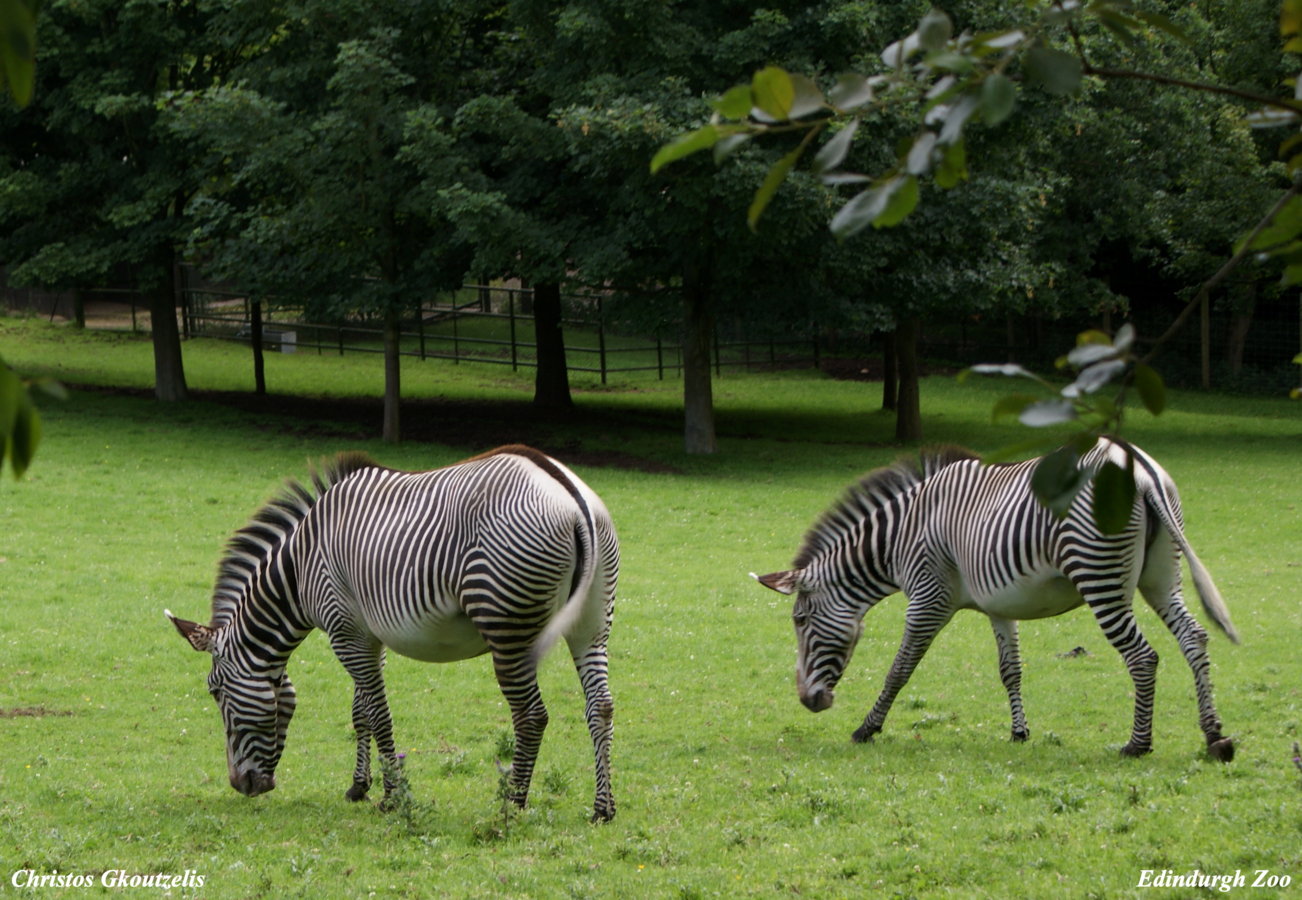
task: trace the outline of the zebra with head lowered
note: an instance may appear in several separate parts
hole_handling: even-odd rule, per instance
[[[893,702],[936,635],[959,609],[975,609],[989,616],[997,644],[1000,673],[1010,701],[1014,742],[1029,737],[1020,691],[1021,672],[1017,621],[1058,615],[1085,603],[1125,663],[1135,686],[1134,728],[1122,753],[1131,757],[1149,752],[1157,655],[1138,629],[1130,602],[1136,587],[1174,635],[1193,673],[1202,729],[1210,755],[1226,761],[1233,757],[1232,739],[1222,736],[1208,673],[1207,634],[1186,609],[1181,593],[1180,554],[1185,555],[1206,613],[1234,642],[1238,639],[1221,596],[1185,538],[1179,496],[1169,474],[1139,448],[1104,438],[1079,460],[1081,469],[1096,470],[1110,459],[1124,468],[1132,458],[1136,491],[1127,526],[1118,534],[1102,534],[1091,515],[1092,483],[1080,491],[1061,520],[1037,502],[1029,485],[1036,461],[986,466],[966,450],[924,450],[920,466],[904,462],[868,474],[816,523],[807,535],[791,570],[758,577],[763,585],[795,597],[793,619],[798,643],[797,686],[800,699],[812,712],[826,709],[861,634],[865,612],[897,589],[908,597],[904,636],[879,698],[852,739],[865,742],[879,732]]]
[[[448,662],[491,652],[496,676],[511,711],[516,741],[508,788],[510,800],[523,807],[547,717],[535,675],[541,656],[554,641],[564,636],[580,676],[596,764],[595,820],[610,820],[615,812],[608,769],[614,707],[608,687],[608,649],[620,552],[610,516],[598,496],[563,465],[531,448],[513,444],[436,471],[411,473],[382,468],[360,453],[343,454],[313,474],[315,494],[293,481],[232,538],[218,572],[209,626],[168,616],[194,648],[213,655],[207,688],[217,701],[226,730],[229,778],[236,791],[252,796],[271,790],[296,698],[285,669],[290,655],[312,629],[322,629],[355,685],[352,718],[357,740],[356,766],[347,799],[362,800],[371,785],[371,740],[380,753],[386,799],[392,796],[401,778],[382,675],[385,648],[422,661]]]

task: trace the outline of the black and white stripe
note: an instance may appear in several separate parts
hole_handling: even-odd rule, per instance
[[[860,637],[864,613],[884,597],[901,589],[908,598],[904,635],[880,696],[853,737],[864,742],[880,731],[891,705],[934,638],[959,609],[975,609],[989,616],[999,652],[1000,675],[1009,697],[1014,741],[1029,737],[1020,691],[1021,673],[1017,620],[1055,615],[1086,604],[1128,668],[1135,687],[1134,727],[1122,753],[1136,755],[1149,752],[1157,655],[1138,629],[1130,602],[1136,587],[1175,636],[1194,676],[1202,728],[1211,754],[1224,760],[1233,756],[1232,741],[1222,736],[1208,674],[1207,633],[1188,612],[1182,598],[1179,559],[1186,557],[1205,611],[1232,640],[1238,640],[1222,597],[1184,536],[1178,492],[1169,475],[1144,451],[1119,441],[1102,438],[1078,463],[1083,470],[1096,471],[1108,461],[1133,468],[1137,492],[1128,524],[1120,534],[1103,534],[1094,522],[1092,483],[1083,488],[1060,520],[1035,500],[1030,484],[1037,460],[987,467],[969,452],[951,449],[925,451],[919,463],[901,463],[869,474],[823,515],[807,535],[792,569],[758,578],[766,586],[796,597],[793,616],[797,638],[797,683],[800,700],[813,711],[825,710]]]
[[[232,785],[250,796],[271,789],[294,704],[293,688],[283,671],[290,655],[311,629],[322,628],[355,685],[352,719],[357,738],[356,762],[348,799],[360,800],[371,787],[371,740],[380,754],[387,798],[397,789],[400,775],[382,673],[385,649],[430,661],[449,661],[491,652],[501,691],[510,705],[516,737],[510,784],[510,799],[523,806],[547,718],[536,680],[538,662],[550,645],[564,636],[579,672],[596,762],[595,820],[608,820],[615,815],[608,768],[614,709],[608,686],[607,647],[619,566],[619,545],[608,513],[598,497],[567,468],[533,449],[514,444],[434,472],[407,473],[380,467],[362,454],[343,454],[312,476],[316,494],[293,481],[232,538],[218,574],[210,626],[172,619],[194,647],[214,654],[209,686],[223,712]]]

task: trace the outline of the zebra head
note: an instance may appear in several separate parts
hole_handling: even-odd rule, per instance
[[[249,797],[275,789],[275,770],[283,751],[288,727],[296,706],[296,692],[283,668],[266,671],[253,669],[238,655],[228,652],[226,644],[227,629],[210,627],[175,617],[168,611],[167,616],[195,650],[210,652],[214,664],[207,678],[208,690],[217,703],[226,732],[226,747],[229,779],[233,788]]]
[[[819,712],[831,707],[834,700],[834,688],[842,676],[863,631],[864,607],[819,584],[801,568],[755,577],[759,583],[782,594],[795,596],[792,618],[797,640],[796,686],[800,700],[810,711]]]

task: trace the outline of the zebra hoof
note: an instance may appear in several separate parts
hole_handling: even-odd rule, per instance
[[[867,743],[872,741],[873,737],[881,731],[880,726],[870,726],[865,723],[853,733],[851,738],[853,743]]]
[[[355,782],[347,791],[345,795],[347,800],[351,802],[359,802],[365,798],[369,790],[369,784],[364,782]]]
[[[1231,738],[1222,738],[1209,742],[1207,748],[1209,756],[1214,759],[1223,762],[1228,762],[1232,761],[1234,757],[1235,749]]]
[[[612,805],[608,807],[599,808],[594,811],[589,821],[594,824],[603,824],[612,821],[615,816],[615,807]]]
[[[1018,743],[1029,741],[1030,733],[1028,729],[1018,730],[1014,729],[1011,733],[1011,741]]]
[[[1151,753],[1152,749],[1151,743],[1137,744],[1132,741],[1121,748],[1120,754],[1124,757],[1133,758],[1143,756]]]

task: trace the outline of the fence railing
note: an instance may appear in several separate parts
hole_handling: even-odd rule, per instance
[[[532,292],[526,289],[470,285],[453,301],[427,304],[402,322],[399,354],[420,359],[442,359],[460,363],[510,366],[513,371],[537,366],[537,344],[533,335]],[[599,297],[567,297],[563,322],[568,371],[597,375],[603,385],[615,373],[655,373],[658,379],[681,374],[683,363],[679,341],[666,339],[661,332],[647,337],[611,328],[604,313],[604,299]],[[383,331],[375,322],[357,321],[326,323],[308,321],[298,310],[276,308],[263,316],[263,347],[268,350],[286,352],[315,351],[319,354],[383,353]],[[813,338],[722,339],[716,332],[714,344],[714,370],[818,366],[820,361],[818,341]],[[252,338],[250,299],[215,290],[196,289],[186,292],[185,333],[246,342]]]

